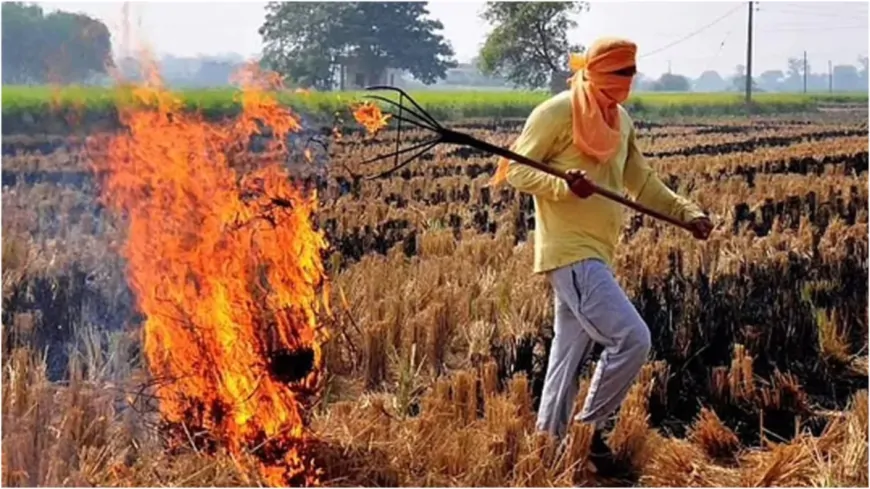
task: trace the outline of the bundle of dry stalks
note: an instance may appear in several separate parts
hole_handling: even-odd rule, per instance
[[[354,473],[353,480],[333,480],[337,484],[373,484],[384,479],[385,470],[399,485],[530,486],[630,483],[653,486],[719,486],[818,485],[826,481],[834,486],[867,483],[867,392],[856,394],[850,410],[839,414],[819,438],[804,434],[793,441],[764,448],[745,448],[711,410],[703,410],[686,441],[668,437],[649,427],[646,406],[655,388],[655,375],[663,365],[654,363],[647,365],[618,414],[617,423],[607,443],[633,470],[620,480],[598,481],[586,463],[592,428],[576,423],[561,447],[547,436],[536,432],[528,403],[526,381],[523,377],[514,378],[502,392],[494,391],[486,380],[486,369],[477,375],[463,371],[435,383],[422,399],[419,416],[407,417],[391,409],[387,394],[334,406],[314,421],[315,430],[333,445],[343,447],[353,468],[333,470],[337,474]],[[366,452],[372,457],[371,466],[362,465],[360,456]],[[582,403],[585,387],[577,398],[577,407]]]

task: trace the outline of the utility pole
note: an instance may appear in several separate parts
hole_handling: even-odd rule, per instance
[[[828,63],[829,73],[829,93],[833,93],[833,76],[832,67],[832,63],[829,59]]]
[[[807,71],[808,66],[807,59],[807,54],[805,50],[803,53],[803,92],[806,93],[807,91]]]
[[[747,52],[746,71],[746,75],[745,96],[747,104],[751,102],[752,78],[752,43],[753,21],[753,1],[749,1],[748,4]]]

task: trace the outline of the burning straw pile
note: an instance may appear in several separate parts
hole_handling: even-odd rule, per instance
[[[265,92],[277,88],[276,79],[250,69],[241,78],[241,114],[234,120],[214,124],[182,111],[181,102],[155,82],[134,89],[135,107],[120,108],[124,130],[103,147],[91,146],[96,171],[106,175],[101,188],[103,201],[126,218],[129,226],[121,253],[128,262],[128,275],[140,311],[146,316],[143,345],[165,429],[174,435],[171,444],[193,444],[199,449],[213,450],[224,445],[236,456],[248,451],[258,456],[265,480],[272,484],[316,483],[317,475],[306,455],[306,406],[318,383],[323,335],[316,322],[317,290],[324,278],[319,254],[326,242],[312,226],[311,215],[316,207],[315,196],[305,196],[291,184],[284,168],[286,135],[301,128],[295,117]],[[265,151],[255,156],[249,144],[266,126],[269,131]]]

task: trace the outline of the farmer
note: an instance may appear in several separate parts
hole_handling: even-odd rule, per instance
[[[566,433],[578,387],[577,370],[596,342],[605,347],[594,373],[582,411],[574,419],[595,426],[591,459],[600,473],[616,467],[602,434],[647,359],[651,344],[649,329],[617,282],[610,267],[623,221],[622,205],[592,193],[589,182],[621,194],[624,190],[639,203],[688,223],[696,239],[708,239],[713,224],[697,206],[669,190],[654,174],[638,147],[632,120],[620,104],[627,99],[635,72],[636,44],[626,40],[609,38],[596,41],[585,56],[572,56],[572,68],[576,70],[569,89],[535,107],[513,147],[514,152],[568,173],[570,182],[515,162],[504,163],[507,181],[518,190],[533,195],[536,212],[534,272],[547,274],[555,293],[554,335],[536,427],[562,440]]]

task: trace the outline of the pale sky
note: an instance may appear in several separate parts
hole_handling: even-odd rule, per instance
[[[570,40],[586,44],[603,35],[626,36],[639,45],[639,71],[648,76],[657,77],[671,66],[673,72],[694,77],[711,68],[725,75],[734,73],[736,65],[746,63],[747,2],[696,2],[619,1],[593,1],[589,11],[579,16],[579,26],[570,33]],[[771,68],[785,70],[787,57],[802,57],[805,50],[813,72],[826,72],[828,60],[835,64],[857,64],[857,58],[868,54],[868,1],[837,2],[761,1],[754,15],[754,75]],[[130,2],[131,42],[144,41],[157,53],[187,56],[238,53],[245,57],[255,57],[261,50],[261,39],[257,31],[265,18],[264,2],[236,2]],[[444,23],[443,34],[452,45],[458,60],[466,61],[476,54],[490,27],[477,16],[485,3],[481,1],[429,1],[430,15]],[[123,29],[122,2],[37,2],[47,11],[58,9],[85,13],[103,21],[111,31],[116,53],[120,49]]]

